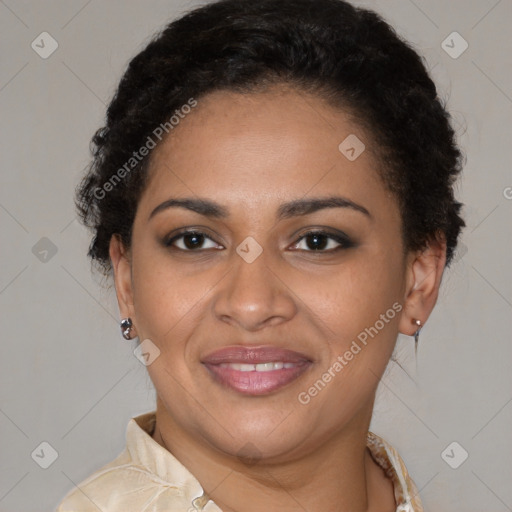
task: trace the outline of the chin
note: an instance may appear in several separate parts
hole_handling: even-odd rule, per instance
[[[257,417],[224,417],[223,425],[230,425],[226,429],[214,422],[208,430],[204,431],[204,423],[202,427],[204,436],[212,446],[224,453],[248,461],[258,460],[263,458],[267,460],[277,460],[304,445],[311,437],[311,433],[303,423],[300,430],[296,429],[300,423],[297,419],[293,419],[292,424],[287,423],[285,414],[276,419],[272,419],[261,414]],[[293,426],[295,430],[291,430],[289,426]]]

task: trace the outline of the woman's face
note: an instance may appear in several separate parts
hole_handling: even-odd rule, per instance
[[[396,201],[379,178],[371,141],[349,117],[311,96],[277,88],[271,92],[246,95],[218,91],[199,100],[197,106],[153,153],[150,180],[141,198],[134,223],[131,250],[116,262],[116,287],[123,316],[131,316],[140,341],[149,339],[161,352],[147,367],[165,414],[177,429],[227,454],[284,458],[297,457],[342,432],[360,428],[370,417],[376,387],[392,353],[408,293],[414,283],[408,259],[402,255],[401,221]]]

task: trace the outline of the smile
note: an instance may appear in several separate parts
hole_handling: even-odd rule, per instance
[[[294,363],[282,362],[270,362],[266,363],[250,364],[228,363],[221,363],[218,367],[225,368],[231,368],[232,370],[236,370],[244,372],[256,371],[259,372],[265,372],[277,370],[280,370],[284,368],[292,368],[296,365]]]
[[[224,387],[246,395],[262,395],[277,391],[294,381],[312,365],[312,361],[304,355],[293,351],[271,347],[255,347],[234,346],[221,349],[205,357],[202,362],[215,382],[220,384]]]

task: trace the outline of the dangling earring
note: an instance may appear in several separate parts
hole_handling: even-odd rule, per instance
[[[131,331],[133,324],[131,318],[123,318],[120,323],[120,327],[122,332],[122,336],[127,340],[131,340]]]
[[[415,358],[417,355],[417,349],[419,338],[419,334],[423,326],[422,327],[421,322],[420,320],[416,320],[415,323],[418,327],[415,333],[414,332],[415,350]]]

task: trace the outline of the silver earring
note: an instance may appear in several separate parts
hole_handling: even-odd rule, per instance
[[[420,320],[416,320],[415,323],[418,327],[415,333],[414,332],[415,350],[415,355],[417,355],[417,348],[419,339],[419,335],[422,328],[421,322]]]
[[[131,340],[131,331],[133,324],[131,318],[123,318],[120,323],[120,327],[122,332],[122,336],[127,340]]]

